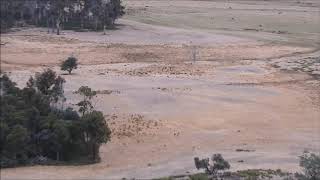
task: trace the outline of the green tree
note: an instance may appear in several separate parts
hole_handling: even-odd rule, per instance
[[[81,97],[82,95],[83,100],[78,103],[77,102],[77,106],[79,106],[79,111],[83,116],[86,113],[91,112],[93,109],[94,108],[92,104],[92,98],[96,96],[97,93],[87,86],[81,86],[75,93],[80,95]]]
[[[27,83],[27,86],[34,89],[47,97],[53,102],[57,102],[59,99],[64,98],[63,83],[64,85],[65,81],[62,77],[58,76],[57,75],[54,71],[50,69],[46,69],[41,73],[36,73],[35,78],[31,77]]]
[[[194,158],[195,165],[197,169],[205,169],[206,173],[210,175],[217,175],[219,171],[228,169],[230,168],[230,164],[225,160],[224,159],[221,154],[213,154],[213,156],[211,158],[211,164],[209,158],[201,159],[201,161],[198,157]]]
[[[34,24],[40,26],[47,25],[49,34],[51,28],[53,33],[55,30],[58,36],[60,34],[60,30],[64,27],[75,28],[79,28],[83,29],[86,28],[98,30],[105,29],[108,27],[113,27],[115,20],[124,14],[124,7],[121,2],[121,0],[37,0],[37,3],[30,3],[26,0],[13,1],[11,0],[1,0],[1,31],[6,31],[17,23],[15,22],[21,21],[25,23]],[[24,12],[26,6],[33,12]]]
[[[1,118],[0,125],[0,136],[1,134],[0,141],[0,145],[1,143],[0,150],[2,156],[3,152],[6,148],[7,147],[5,147],[7,143],[6,144],[7,140],[7,135],[9,134],[10,130],[6,122],[4,122]]]
[[[0,106],[0,126],[1,142],[0,167],[11,167],[27,163],[44,164],[51,160],[65,161],[70,160],[77,160],[86,158],[95,162],[99,160],[99,149],[101,144],[107,142],[110,138],[110,131],[102,113],[94,110],[91,100],[97,93],[86,86],[79,88],[78,92],[83,98],[83,102],[88,104],[79,104],[82,117],[75,111],[71,108],[59,108],[54,106],[57,100],[56,97],[63,96],[63,86],[64,80],[56,75],[54,71],[48,69],[41,73],[37,73],[34,77],[30,77],[26,87],[22,89],[18,88],[15,83],[11,81],[7,75],[3,74],[0,77],[0,93],[1,97]],[[40,157],[45,157],[45,161],[41,160],[36,160]]]
[[[60,34],[61,25],[63,21],[76,1],[77,0],[47,0],[47,8],[46,6],[48,17],[47,16],[48,20],[50,18],[52,23],[54,22],[56,30],[57,35],[61,35]]]
[[[59,161],[62,153],[64,149],[65,145],[67,145],[70,141],[70,135],[68,127],[68,123],[66,121],[58,119],[58,117],[54,114],[50,114],[52,115],[49,115],[45,123],[42,128],[44,133],[44,135],[47,137],[42,139],[43,140],[42,144],[46,147],[44,147],[48,152],[53,151],[55,154],[55,159]]]
[[[110,139],[111,132],[102,113],[98,111],[93,111],[91,112],[86,114],[81,118],[83,131],[84,133],[84,138],[87,145],[88,151],[91,154],[92,160],[97,161],[101,160],[100,159],[99,152],[100,145],[103,143],[107,143]]]
[[[303,169],[304,174],[298,173],[296,173],[295,176],[300,180],[319,180],[320,178],[320,155],[317,155],[313,153],[305,152],[299,157],[300,159],[300,165]]]
[[[12,82],[6,74],[1,74],[0,76],[0,80],[1,94],[15,94],[17,93],[19,89],[16,87],[16,83]]]
[[[15,25],[16,19],[14,18],[13,9],[13,4],[12,0],[1,0],[0,13],[0,18],[1,16],[0,23],[0,32],[7,32],[9,28],[13,27],[14,23]]]
[[[64,60],[60,66],[62,71],[68,71],[68,72],[70,75],[73,69],[77,69],[78,64],[77,60],[78,61],[75,57],[68,57],[65,61]]]
[[[6,138],[7,142],[6,146],[9,153],[12,154],[15,159],[20,157],[17,156],[23,157],[26,156],[25,151],[24,151],[28,143],[29,139],[29,137],[27,129],[20,125],[17,125],[13,126]]]

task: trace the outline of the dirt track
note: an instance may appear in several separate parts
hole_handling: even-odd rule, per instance
[[[77,102],[78,97],[71,93],[82,85],[88,85],[99,92],[95,107],[104,112],[113,131],[112,141],[101,148],[102,163],[85,166],[36,166],[1,170],[1,179],[97,179],[148,178],[195,172],[193,157],[198,156],[203,157],[215,153],[222,153],[234,169],[261,168],[281,169],[293,172],[299,170],[297,157],[305,150],[320,152],[320,82],[318,74],[320,70],[319,53],[316,37],[320,35],[316,27],[316,17],[308,18],[318,13],[318,4],[294,3],[287,1],[275,2],[241,1],[237,2],[183,1],[148,1],[136,0],[128,2],[128,15],[120,23],[119,30],[109,32],[105,37],[101,33],[64,31],[63,36],[47,35],[45,29],[28,29],[7,34],[1,36],[1,54],[1,69],[7,72],[20,86],[24,86],[29,76],[47,67],[51,67],[62,74],[57,66],[61,60],[72,54],[80,60],[81,65],[72,76],[63,75],[66,80],[65,92],[71,105]],[[280,11],[288,16],[287,22],[277,21],[276,16]],[[206,17],[212,17],[216,23],[208,25]],[[196,62],[192,61],[192,51],[196,51]],[[236,22],[231,25],[227,23],[233,16]],[[258,28],[260,23],[264,25],[257,31],[247,29]],[[245,149],[251,152],[237,152],[236,149]],[[247,15],[251,13],[257,15],[256,19]],[[303,27],[298,26],[300,22],[307,21]],[[199,15],[203,18],[198,23]],[[294,28],[295,24],[301,29]]]

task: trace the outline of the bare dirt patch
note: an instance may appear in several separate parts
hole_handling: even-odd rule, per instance
[[[175,63],[177,64],[157,65],[152,65],[145,67],[143,67],[126,72],[125,74],[130,75],[143,76],[155,74],[166,75],[182,75],[197,76],[204,75],[204,74],[208,75],[213,71],[215,67],[214,65],[206,64],[202,64],[182,63]]]
[[[119,139],[126,138],[134,138],[146,136],[156,136],[157,132],[162,126],[163,128],[163,122],[159,121],[146,120],[146,118],[142,115],[136,114],[132,114],[127,116],[112,115],[109,117],[107,117],[108,125],[109,123],[112,133],[113,140],[115,138]],[[137,139],[137,143],[141,142],[139,141],[141,140]]]
[[[85,41],[68,37],[57,37],[53,35],[47,35],[45,31],[37,29],[33,29],[2,35],[1,42],[7,42],[7,44],[1,47],[1,61],[3,70],[21,67],[44,66],[52,66],[58,64],[67,57],[73,55],[79,58],[81,64],[87,65],[96,64],[118,63],[131,62],[159,62],[172,63],[189,61],[193,61],[192,54],[194,46],[186,45],[142,45],[120,44],[98,44],[94,39],[90,41]],[[207,47],[209,46],[198,46],[196,51],[197,55],[197,61],[223,61],[227,63],[241,60],[252,59],[262,59],[273,58],[281,56],[287,56],[293,53],[300,52],[306,52],[314,49],[310,48],[268,44],[254,43],[252,44],[222,44],[219,46]],[[96,38],[102,35],[96,34]],[[84,32],[83,36],[87,36]]]
[[[234,170],[252,168],[275,169],[279,168],[289,171],[299,170],[297,157],[305,150],[319,151],[320,140],[319,79],[314,76],[319,70],[317,44],[319,3],[315,1],[308,3],[285,1],[156,1],[131,0],[126,2],[128,6],[128,16],[121,20],[119,30],[108,32],[106,36],[99,32],[81,32],[63,31],[63,36],[47,35],[45,29],[34,28],[1,35],[1,68],[22,87],[30,76],[46,67],[51,67],[66,79],[65,90],[69,105],[75,104],[79,98],[73,92],[83,85],[91,87],[98,92],[95,104],[97,109],[103,111],[112,130],[112,141],[102,147],[100,152],[102,163],[83,166],[36,166],[1,170],[1,179],[96,179],[149,178],[195,172],[193,157],[198,156],[202,157],[221,152],[231,164]],[[80,65],[73,75],[63,75],[57,65],[69,55],[75,55],[80,61]],[[192,57],[196,48],[196,62]]]

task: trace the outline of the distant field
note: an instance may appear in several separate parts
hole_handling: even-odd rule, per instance
[[[174,27],[189,29],[196,29],[204,31],[211,31],[226,34],[233,34],[238,36],[251,37],[263,40],[313,46],[319,46],[320,28],[320,2],[316,0],[308,1],[295,1],[291,0],[279,1],[240,1],[236,0],[222,1],[196,1],[174,0],[161,0],[157,1],[151,0],[126,0],[125,3],[127,6],[127,14],[124,18],[133,20],[149,24],[153,24]]]

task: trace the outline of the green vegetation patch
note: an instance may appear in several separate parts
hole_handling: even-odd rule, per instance
[[[1,146],[0,167],[4,168],[17,166],[38,164],[42,165],[77,164],[84,164],[97,162],[100,160],[99,151],[100,145],[109,141],[111,133],[102,112],[96,111],[91,101],[95,97],[96,92],[85,86],[78,89],[77,93],[82,99],[77,105],[79,110],[77,111],[64,104],[66,99],[64,95],[63,85],[66,81],[49,68],[41,73],[37,73],[34,77],[30,77],[25,88],[20,89],[9,78],[6,74],[1,74],[0,78],[1,90],[0,128],[1,136],[0,142]]]

